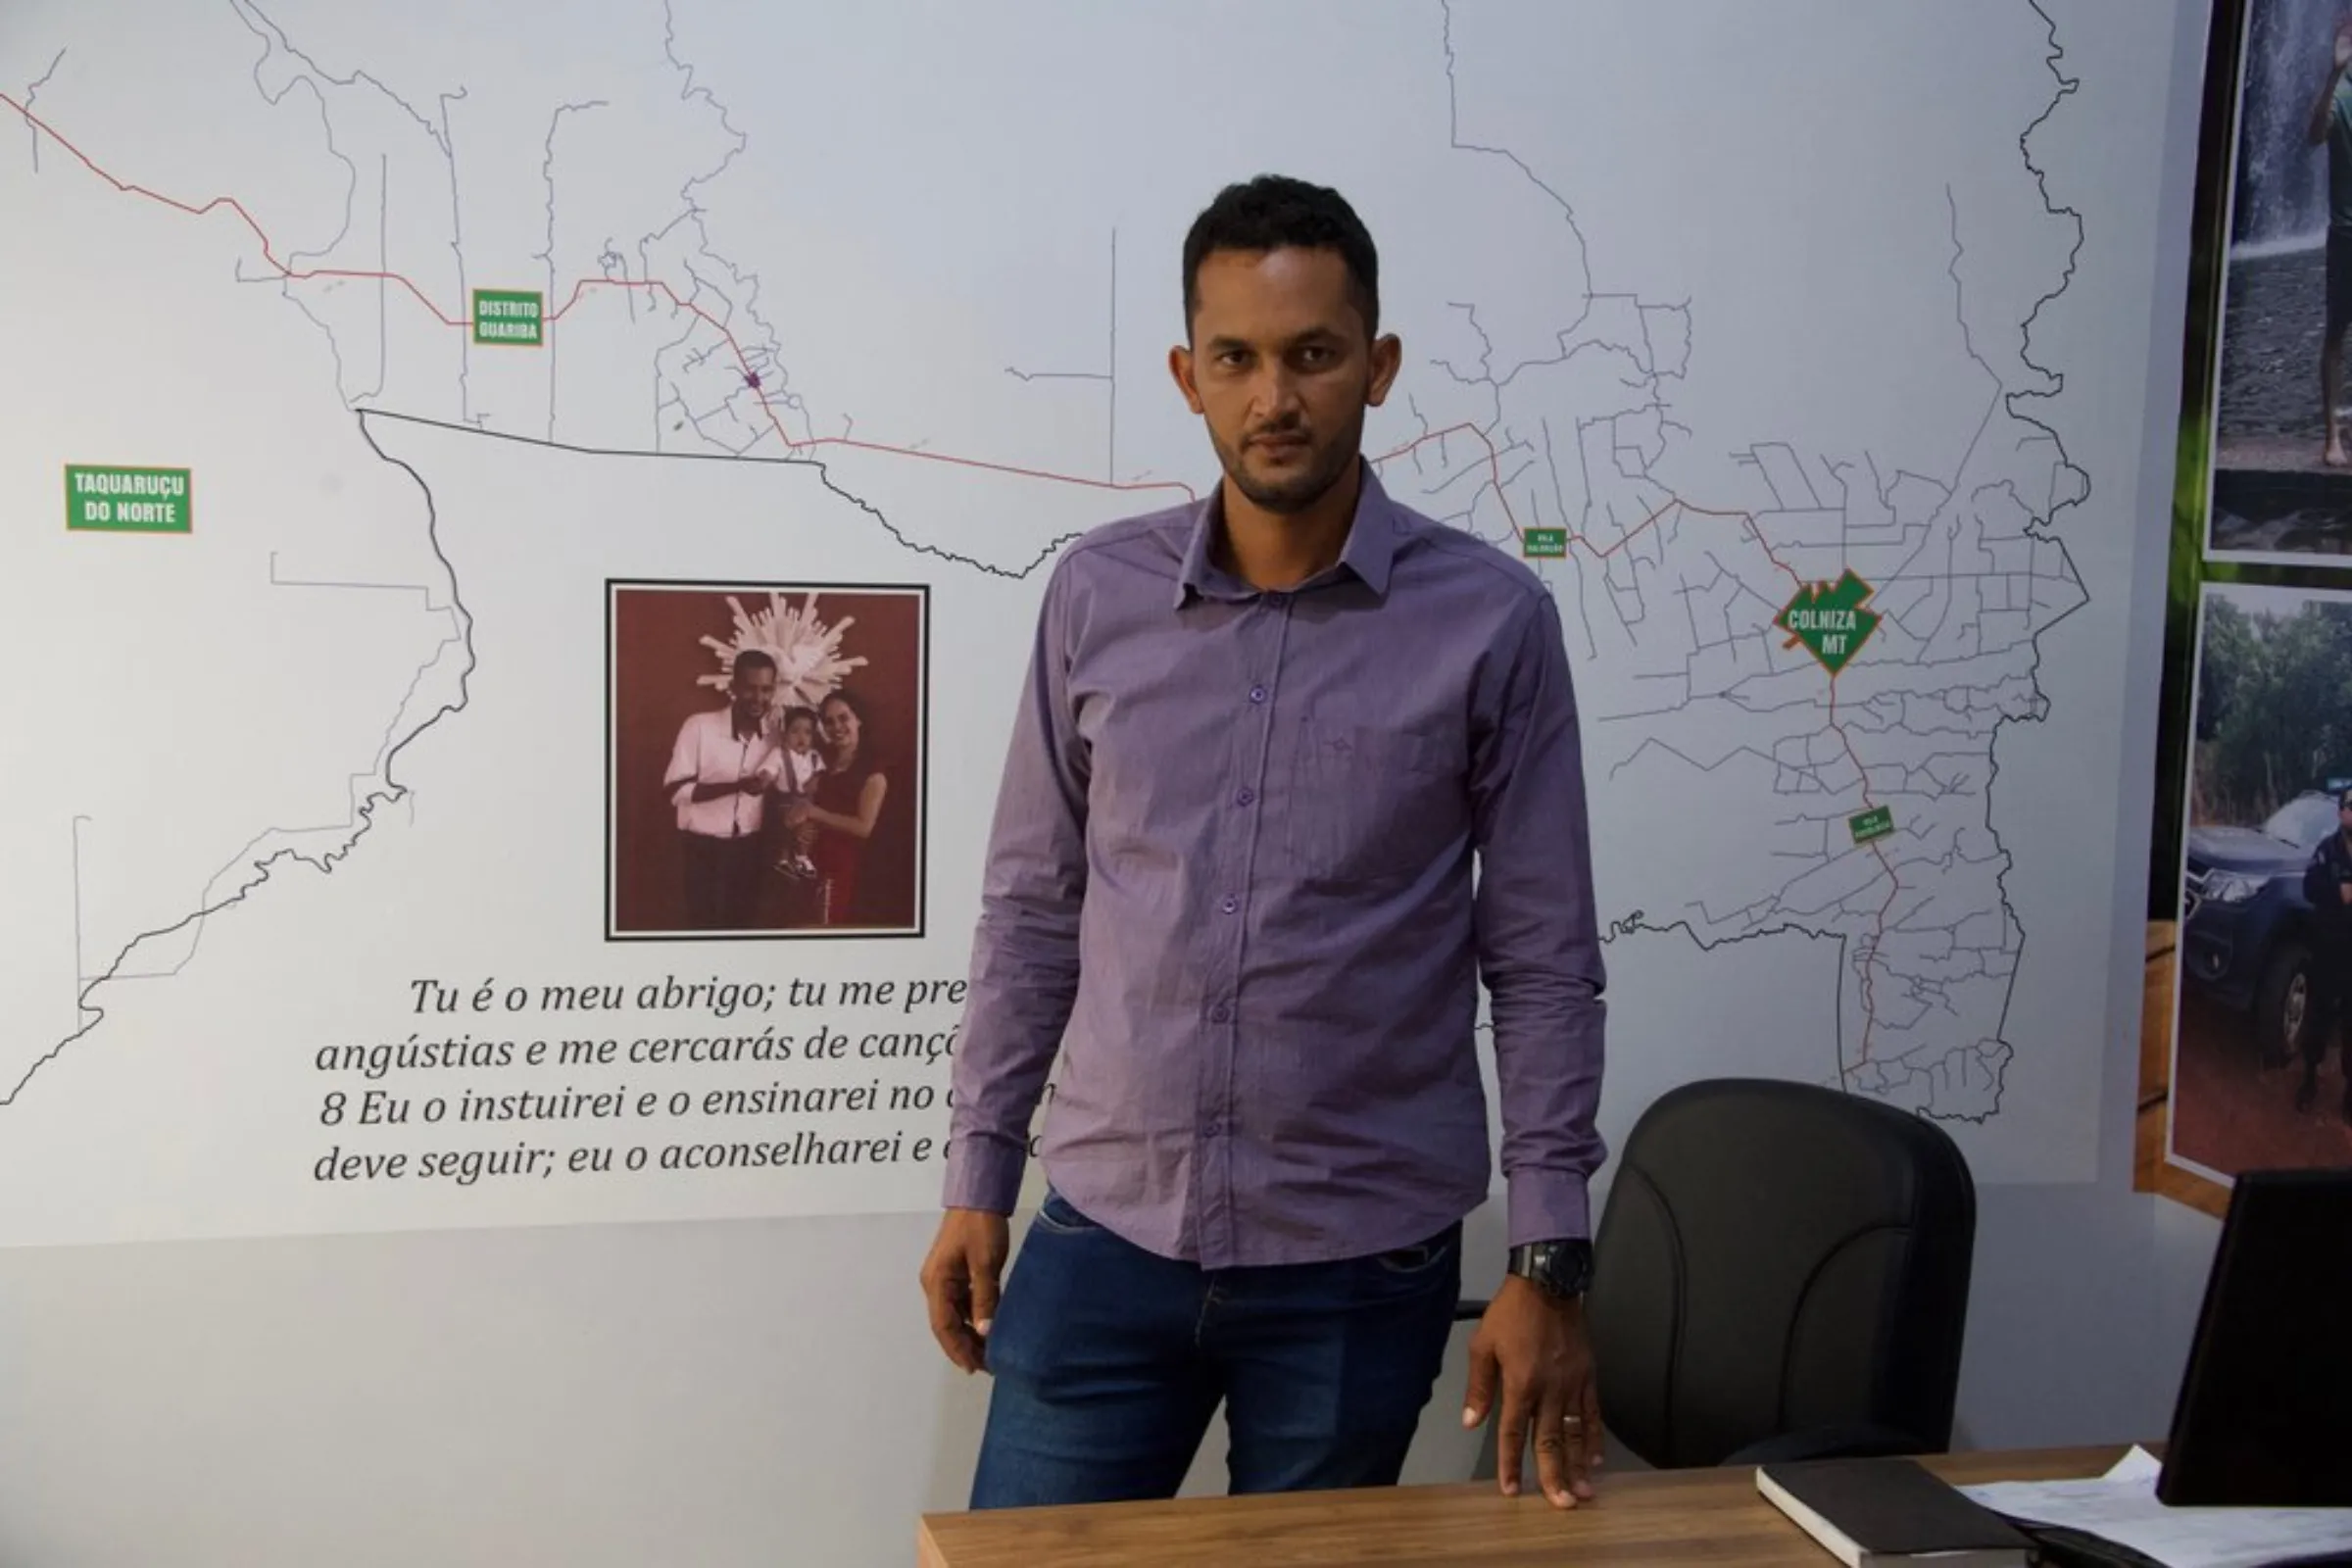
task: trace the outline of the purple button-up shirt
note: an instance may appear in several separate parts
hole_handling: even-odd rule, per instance
[[[1048,583],[997,807],[955,1075],[945,1202],[1008,1213],[1017,1200],[1031,1120],[1058,1048],[1061,1062],[1039,1154],[1050,1181],[1087,1215],[1147,1250],[1212,1268],[1332,1260],[1421,1242],[1483,1202],[1491,1174],[1486,1101],[1474,1044],[1479,979],[1491,993],[1511,1243],[1589,1235],[1587,1180],[1605,1152],[1593,1123],[1603,1060],[1603,967],[1594,913],[1577,712],[1555,601],[1519,561],[1391,501],[1368,469],[1341,563],[1290,592],[1256,591],[1212,564],[1218,498],[1100,527],[1063,552]]]

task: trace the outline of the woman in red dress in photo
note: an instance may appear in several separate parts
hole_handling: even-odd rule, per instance
[[[878,822],[888,789],[888,777],[862,746],[865,713],[857,696],[843,689],[825,698],[818,710],[827,764],[815,782],[809,804],[796,810],[791,821],[816,869],[813,892],[813,919],[818,926],[847,926],[858,923],[858,891],[864,852]]]

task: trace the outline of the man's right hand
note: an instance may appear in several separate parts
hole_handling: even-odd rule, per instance
[[[1009,1251],[1008,1221],[1003,1214],[971,1209],[949,1208],[919,1276],[929,1309],[932,1331],[949,1360],[969,1374],[986,1368],[986,1338],[996,1312],[1003,1271]]]

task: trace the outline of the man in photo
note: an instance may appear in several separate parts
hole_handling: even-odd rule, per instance
[[[737,654],[730,668],[729,704],[689,715],[678,731],[663,781],[675,810],[679,835],[687,929],[708,931],[745,930],[752,926],[760,879],[764,796],[782,774],[782,750],[768,718],[777,684],[777,666],[770,656],[754,648]]]
[[[943,1220],[922,1273],[935,1337],[953,1363],[994,1376],[973,1507],[1171,1495],[1222,1402],[1235,1493],[1394,1484],[1440,1371],[1460,1287],[1462,1218],[1488,1199],[1487,1103],[1476,1047],[1479,979],[1491,993],[1511,1261],[1473,1339],[1464,1425],[1482,1422],[1500,1390],[1499,1487],[1515,1494],[1532,1432],[1543,1491],[1556,1507],[1587,1497],[1602,1436],[1581,1298],[1590,1264],[1588,1180],[1604,1155],[1594,1119],[1602,1072],[1603,1000],[1577,711],[1556,601],[1522,561],[1390,500],[1359,450],[1367,410],[1387,398],[1402,348],[1378,330],[1377,253],[1357,214],[1335,190],[1271,175],[1224,190],[1197,220],[1183,247],[1185,336],[1169,363],[1224,471],[1206,500],[1096,528],[1063,551],[1047,585],[996,808],[955,1075]],[[1040,1154],[1052,1190],[1003,1282],[1035,1107],[1059,1055]]]
[[[2321,367],[2321,382],[2326,428],[2323,462],[2329,466],[2345,466],[2347,456],[2340,426],[2339,405],[2342,397],[2341,348],[2347,325],[2352,323],[2352,18],[2335,23],[2328,75],[2313,103],[2305,134],[2309,145],[2326,147],[2328,163],[2328,223],[2325,258],[2326,299]]]
[[[2352,1123],[2352,1017],[2346,1009],[2348,982],[2352,982],[2352,786],[2339,792],[2338,831],[2321,840],[2305,872],[2303,892],[2313,911],[2314,944],[2310,968],[2312,1012],[2306,1024],[2303,1048],[2304,1073],[2294,1101],[2298,1111],[2309,1111],[2317,1104],[2319,1072],[2331,1037],[2340,1038],[2339,1064],[2347,1082],[2342,1113]]]

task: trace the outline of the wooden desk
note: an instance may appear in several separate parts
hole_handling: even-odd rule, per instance
[[[1504,1499],[1487,1483],[928,1515],[920,1521],[919,1561],[923,1568],[1073,1568],[1080,1564],[1132,1568],[1235,1563],[1250,1568],[1298,1568],[1322,1564],[1477,1565],[1481,1568],[1625,1563],[1666,1568],[1694,1564],[1819,1568],[1836,1560],[1756,1493],[1751,1468],[1603,1474],[1596,1498],[1572,1511],[1555,1510],[1537,1493]],[[1923,1462],[1955,1484],[2085,1477],[2102,1473],[2128,1450],[2117,1446],[1943,1455]]]

